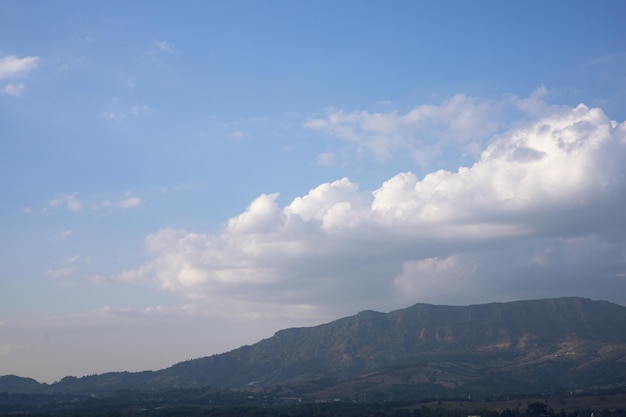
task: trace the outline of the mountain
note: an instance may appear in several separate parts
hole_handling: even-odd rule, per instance
[[[584,390],[618,386],[626,381],[626,308],[612,303],[578,298],[561,298],[466,306],[440,306],[421,304],[388,313],[366,311],[319,326],[281,330],[272,337],[225,353],[179,363],[161,371],[134,373],[110,373],[79,378],[67,377],[55,384],[34,386],[30,380],[14,377],[0,377],[0,391],[15,392],[21,383],[20,392],[45,392],[83,393],[104,392],[119,389],[155,389],[194,388],[207,386],[268,392],[286,396],[343,397],[376,399],[439,396],[476,396]]]

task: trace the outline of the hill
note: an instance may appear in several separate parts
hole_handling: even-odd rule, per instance
[[[0,377],[0,392],[47,392],[84,393],[105,392],[120,389],[165,389],[209,386],[242,390],[270,392],[285,396],[335,397],[372,400],[394,398],[514,395],[527,393],[587,390],[617,386],[626,382],[626,308],[612,303],[578,298],[562,298],[466,306],[440,306],[421,304],[388,313],[367,311],[315,327],[286,329],[265,340],[225,353],[179,363],[161,371],[134,373],[111,373],[80,378],[68,377],[54,384],[33,384],[31,379]]]

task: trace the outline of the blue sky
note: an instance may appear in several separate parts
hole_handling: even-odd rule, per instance
[[[574,295],[626,304],[626,171],[622,163],[626,154],[626,7],[623,2],[298,2],[155,2],[1,1],[0,10],[0,266],[0,374],[16,374],[50,382],[67,375],[162,368],[181,360],[217,353],[268,337],[279,328],[317,324],[366,309],[388,311],[418,302],[462,304]]]

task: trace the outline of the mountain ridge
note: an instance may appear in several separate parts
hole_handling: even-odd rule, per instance
[[[223,353],[181,362],[157,371],[109,373],[78,378],[67,377],[56,383],[35,385],[21,381],[22,391],[73,393],[109,392],[116,389],[152,389],[195,388],[211,386],[229,389],[275,391],[286,395],[335,396],[353,396],[365,393],[370,396],[437,395],[446,396],[465,395],[469,392],[508,394],[512,393],[584,389],[621,384],[626,380],[626,307],[604,301],[594,301],[584,298],[568,297],[463,306],[445,306],[419,303],[407,308],[385,313],[368,310],[318,326],[289,328],[277,331],[272,337]],[[11,387],[4,377],[0,377],[0,392]]]

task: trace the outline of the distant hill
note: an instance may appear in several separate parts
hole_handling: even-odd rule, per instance
[[[10,376],[0,377],[0,392],[40,392],[95,393],[129,388],[146,389],[192,388],[206,386],[269,392],[286,396],[334,397],[368,399],[502,395],[545,392],[564,392],[618,386],[626,382],[626,308],[612,303],[578,298],[562,298],[456,307],[419,304],[389,313],[367,311],[320,326],[281,330],[272,337],[225,353],[179,363],[169,368],[154,372],[114,373],[77,378],[68,377],[54,384],[37,384],[34,380]]]

